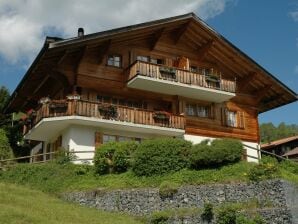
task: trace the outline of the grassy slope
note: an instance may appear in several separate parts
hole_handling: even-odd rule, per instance
[[[114,213],[110,213],[96,210],[96,209],[85,208],[78,205],[73,204],[61,201],[61,200],[41,192],[23,187],[5,183],[0,183],[0,224],[56,224],[78,224],[85,223],[118,224],[134,224],[141,223],[130,216]]]
[[[248,179],[245,174],[247,173],[252,164],[241,162],[233,165],[223,167],[219,169],[206,169],[197,171],[191,170],[183,170],[170,174],[162,176],[144,177],[137,177],[130,171],[125,173],[100,176],[95,176],[92,170],[83,175],[78,175],[77,170],[80,166],[71,164],[65,165],[58,165],[53,163],[45,164],[37,164],[33,165],[27,164],[20,164],[10,170],[0,173],[0,179],[5,182],[20,184],[24,185],[47,192],[54,193],[86,189],[99,188],[111,189],[128,188],[151,187],[158,187],[163,181],[167,181],[177,183],[178,185],[189,184],[221,183],[247,181]]]

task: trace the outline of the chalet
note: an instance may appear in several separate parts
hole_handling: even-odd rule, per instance
[[[94,150],[102,144],[111,141],[141,140],[163,136],[183,138],[198,143],[205,139],[222,138],[234,138],[242,140],[249,147],[259,147],[259,135],[258,114],[297,101],[297,94],[291,90],[271,74],[200,19],[194,13],[183,15],[86,35],[81,27],[76,37],[68,39],[53,37],[47,37],[40,52],[12,95],[5,112],[22,111],[30,111],[24,132],[26,138],[37,145],[31,150],[33,154],[39,152],[45,153],[55,151],[59,147],[74,151],[79,158],[84,159],[92,158]],[[260,157],[257,151],[247,148],[247,160],[254,161]],[[49,159],[46,154],[43,159]]]
[[[286,158],[298,160],[298,135],[294,136],[293,136],[277,140],[267,143],[265,143],[261,145],[261,149],[268,152],[273,153],[280,156],[286,157]]]

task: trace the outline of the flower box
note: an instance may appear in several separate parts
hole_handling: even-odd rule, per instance
[[[116,119],[118,115],[117,109],[118,108],[112,105],[100,105],[99,107],[98,105],[98,110],[101,116],[103,116],[104,119]]]

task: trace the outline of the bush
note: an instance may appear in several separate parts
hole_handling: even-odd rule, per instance
[[[225,206],[227,207],[223,207],[218,211],[217,220],[217,224],[236,224],[237,213],[236,209],[233,208],[229,206]]]
[[[95,171],[96,173],[100,174],[117,173],[121,173],[127,171],[127,170],[130,166],[130,158],[132,153],[137,149],[138,145],[138,143],[131,141],[127,142],[109,142],[101,146],[96,150],[94,159]]]
[[[163,139],[157,139],[147,140],[141,143],[138,149],[134,155],[133,170],[134,173],[139,176],[145,176],[160,175],[175,171],[177,171],[187,167],[189,167],[189,154],[192,144],[191,142],[186,141],[182,139],[165,138]]]
[[[152,224],[164,224],[168,223],[169,218],[170,218],[169,214],[165,211],[161,211],[159,212],[155,212],[151,215],[150,222]]]
[[[65,164],[69,163],[73,161],[77,158],[74,153],[71,153],[66,150],[62,147],[59,147],[57,153],[55,155],[54,162],[58,164]]]
[[[298,163],[290,160],[284,160],[280,163],[280,167],[294,174],[298,175]]]
[[[257,164],[250,169],[248,173],[248,178],[252,181],[259,181],[267,179],[272,179],[278,177],[279,177],[279,165],[277,160],[273,157],[268,156],[264,156],[261,160],[259,164]]]
[[[234,163],[240,161],[243,151],[243,147],[242,143],[238,140],[230,139],[216,139],[211,142],[211,145],[206,144],[206,142],[199,144],[193,146],[191,152],[190,161],[191,159],[191,166],[195,169],[199,169],[203,167],[215,167],[224,165],[230,163]]]
[[[6,135],[6,132],[2,129],[0,129],[0,160],[4,159],[8,159],[13,158],[13,153],[9,143],[9,141]]]
[[[207,223],[211,223],[211,221],[212,221],[214,217],[213,206],[211,203],[205,203],[204,206],[203,211],[201,215],[201,217],[203,220],[204,221],[209,222]]]
[[[179,186],[176,184],[171,182],[165,181],[161,183],[159,189],[159,193],[160,197],[164,198],[167,197],[174,197],[172,196],[178,192],[178,190]]]

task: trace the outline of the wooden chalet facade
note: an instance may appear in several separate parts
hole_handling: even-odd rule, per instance
[[[13,94],[7,108],[6,112],[35,110],[31,113],[25,132],[26,139],[44,142],[32,151],[50,152],[61,146],[69,150],[80,151],[94,151],[95,147],[108,141],[122,141],[134,139],[139,141],[143,139],[164,136],[182,137],[196,143],[208,138],[219,138],[226,137],[240,139],[250,146],[258,147],[259,141],[258,114],[298,100],[297,95],[223,37],[207,25],[191,12],[185,15],[130,26],[87,35],[80,29],[77,37],[66,39],[47,37],[44,46]],[[259,157],[258,153],[248,149],[247,153],[251,161]],[[81,159],[87,159],[86,154],[76,153]]]

